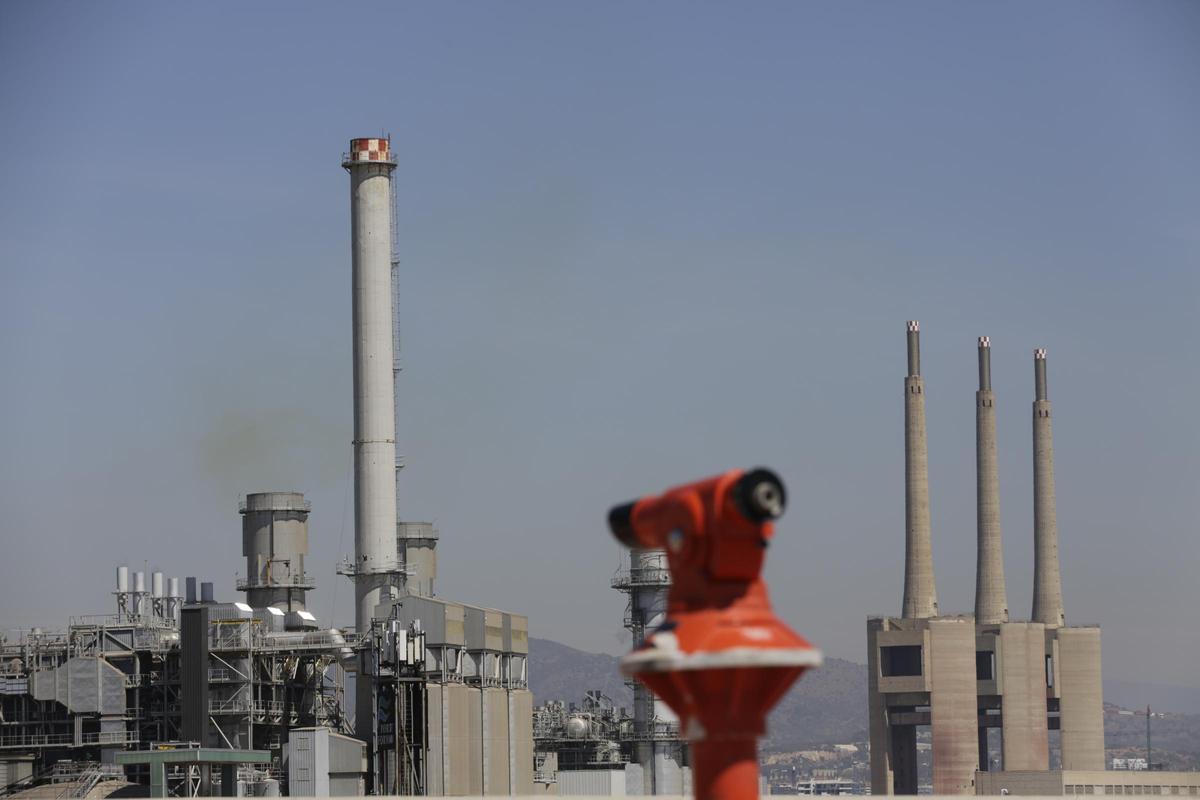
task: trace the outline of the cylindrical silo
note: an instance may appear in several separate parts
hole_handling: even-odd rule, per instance
[[[313,588],[305,572],[305,558],[308,553],[308,519],[310,505],[299,492],[266,492],[247,495],[240,508],[242,516],[243,554],[246,559],[246,577],[237,587],[246,592],[246,602],[255,609],[276,606],[285,611],[305,610],[306,591]]]
[[[352,571],[356,596],[356,628],[360,633],[368,630],[375,608],[387,598],[398,574],[396,492],[395,408],[393,363],[391,267],[392,253],[392,173],[396,166],[387,138],[353,139],[343,162],[351,178],[353,386],[354,406],[355,560]],[[372,681],[361,679],[357,681],[357,720],[372,719]]]
[[[129,590],[129,568],[126,566],[119,566],[117,569],[117,592],[121,594],[126,594]]]

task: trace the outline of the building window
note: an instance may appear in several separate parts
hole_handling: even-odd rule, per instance
[[[917,676],[922,675],[922,645],[899,645],[897,646],[884,646],[880,648],[882,677],[892,677]]]
[[[1046,679],[1046,684],[1048,688],[1053,688],[1054,684],[1054,680],[1053,659],[1052,655],[1048,655],[1045,657]]]
[[[976,656],[976,676],[977,680],[995,680],[995,653],[992,651],[977,651]]]

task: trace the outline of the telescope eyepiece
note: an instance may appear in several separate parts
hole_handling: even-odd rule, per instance
[[[763,468],[748,470],[732,487],[732,497],[739,511],[750,521],[756,523],[777,519],[781,516],[786,506],[786,490],[781,479],[773,471]]]
[[[636,502],[630,502],[613,507],[609,512],[608,521],[610,529],[616,539],[622,544],[630,548],[635,548],[640,546],[632,526],[632,513]]]

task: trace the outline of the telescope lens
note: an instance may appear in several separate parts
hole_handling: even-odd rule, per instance
[[[786,505],[786,491],[781,479],[772,471],[760,467],[749,471],[743,475],[733,487],[733,498],[738,508],[747,519],[755,523],[780,518]]]

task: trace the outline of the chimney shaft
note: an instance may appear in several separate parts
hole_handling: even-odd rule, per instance
[[[923,384],[920,374],[919,325],[918,321],[908,321],[908,375],[905,379],[905,472],[906,528],[905,572],[902,617],[907,618],[924,618],[937,616],[937,603],[932,561],[928,474],[928,461]]]
[[[907,333],[908,375],[912,377],[920,376],[919,321],[909,321]]]
[[[1051,416],[1051,405],[1048,399],[1046,373],[1046,350],[1038,348],[1034,353],[1036,396],[1033,405],[1034,502],[1035,575],[1032,620],[1050,627],[1059,627],[1065,624],[1062,596],[1059,560]]]
[[[188,604],[195,604],[197,601],[197,578],[190,576],[185,578],[185,602]]]
[[[990,624],[1008,621],[1009,616],[1004,575],[1001,535],[996,425],[993,393],[991,387],[990,352],[990,338],[985,336],[978,339],[979,389],[976,394],[977,504],[977,562],[975,612],[977,624]]]
[[[376,607],[392,596],[392,585],[400,578],[397,539],[396,467],[392,284],[392,174],[396,164],[387,138],[353,140],[343,162],[351,181],[353,384],[354,412],[355,562],[351,572],[355,585],[356,604],[355,625],[360,634],[368,632]],[[356,684],[357,720],[370,721],[375,712],[372,682],[361,669]],[[369,741],[369,724],[358,736]]]

